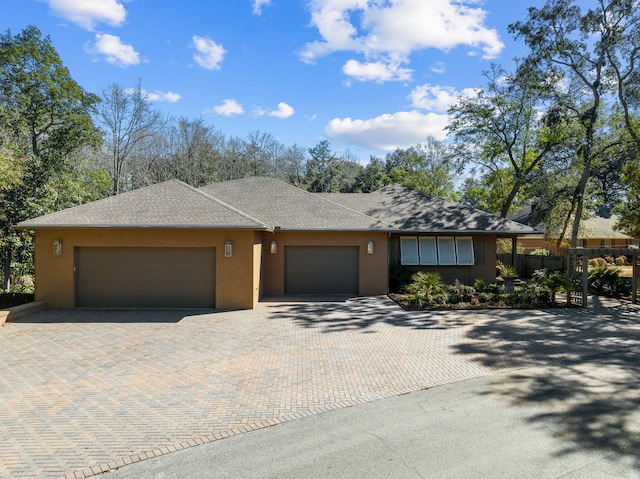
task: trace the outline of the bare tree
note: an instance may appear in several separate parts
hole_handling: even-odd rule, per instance
[[[157,134],[163,128],[164,120],[160,112],[152,109],[148,93],[142,89],[140,81],[135,88],[128,89],[114,83],[102,92],[103,100],[99,108],[98,120],[105,130],[105,143],[104,147],[110,159],[110,166],[113,182],[113,195],[118,194],[122,188],[123,168],[137,146],[144,140]]]

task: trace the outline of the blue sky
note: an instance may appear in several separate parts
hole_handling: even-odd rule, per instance
[[[249,132],[266,132],[285,145],[297,144],[309,148],[326,139],[336,152],[349,152],[362,160],[422,142],[428,135],[443,139],[447,107],[468,89],[485,85],[482,73],[493,61],[511,69],[513,57],[527,53],[522,44],[515,42],[507,31],[508,24],[525,19],[528,6],[543,6],[542,0],[207,0],[0,0],[0,30],[18,34],[26,25],[35,25],[50,39],[74,78],[87,90],[98,94],[113,83],[132,88],[139,79],[156,108],[175,117],[200,118],[229,136],[245,137]]]

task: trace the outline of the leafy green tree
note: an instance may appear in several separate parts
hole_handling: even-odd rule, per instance
[[[626,165],[623,170],[622,176],[627,188],[625,201],[620,204],[615,210],[619,217],[617,228],[629,235],[635,238],[640,238],[640,159]]]
[[[490,191],[482,194],[486,197],[484,206],[502,217],[506,217],[524,186],[531,180],[533,172],[542,166],[545,159],[565,138],[567,131],[562,113],[555,108],[547,109],[550,87],[543,81],[538,82],[532,81],[531,72],[523,65],[517,75],[509,74],[496,64],[484,74],[488,81],[487,88],[477,90],[477,95],[462,99],[448,110],[452,120],[447,128],[457,142],[455,153],[462,161],[476,165],[480,172],[486,174],[484,184]]]
[[[322,140],[315,146],[308,150],[310,156],[305,165],[305,175],[301,186],[311,192],[348,192],[353,191],[355,179],[362,168],[358,162],[350,158],[341,158],[337,156],[331,150],[328,140]]]
[[[10,227],[20,221],[50,211],[47,197],[49,181],[54,177],[65,171],[72,153],[82,148],[98,147],[101,137],[91,118],[99,101],[97,96],[87,92],[73,79],[53,46],[49,37],[44,37],[36,27],[30,26],[15,36],[9,31],[0,36],[0,148],[3,165],[7,165],[15,175],[0,182],[0,245],[4,262],[3,289],[9,289],[14,250],[26,244]]]
[[[528,63],[537,67],[541,78],[545,72],[555,72],[563,77],[566,93],[557,103],[559,107],[572,116],[580,127],[580,141],[576,150],[576,163],[580,168],[580,176],[571,196],[570,207],[563,223],[563,234],[571,225],[571,246],[576,246],[580,224],[586,205],[588,187],[593,171],[594,163],[599,153],[598,140],[599,130],[602,126],[603,105],[612,88],[622,92],[622,97],[626,98],[634,92],[637,79],[634,67],[638,51],[636,47],[639,4],[638,0],[598,0],[593,8],[584,11],[571,0],[548,0],[542,8],[529,7],[529,19],[510,25],[510,31],[524,40],[531,51],[527,59]]]
[[[456,191],[455,183],[462,172],[462,166],[456,159],[449,155],[449,150],[445,144],[432,138],[428,138],[426,142],[406,149],[397,149],[393,152],[386,155],[386,168],[390,181],[427,194],[444,198],[449,200],[456,201],[460,200],[460,194]]]
[[[355,192],[369,193],[370,192],[375,191],[391,183],[391,180],[384,162],[379,158],[375,157],[371,157],[369,162],[359,171],[355,178],[353,188]]]

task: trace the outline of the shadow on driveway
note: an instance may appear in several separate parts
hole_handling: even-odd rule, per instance
[[[437,312],[409,312],[402,310],[399,306],[386,296],[367,297],[329,296],[325,298],[301,297],[292,296],[282,299],[275,298],[264,303],[267,308],[273,308],[273,314],[281,318],[286,318],[304,328],[319,328],[324,333],[352,331],[361,331],[367,333],[374,333],[373,326],[382,324],[415,329],[443,329],[440,325]]]
[[[57,310],[53,309],[41,311],[10,321],[14,323],[51,324],[58,323],[177,323],[187,317],[213,313],[212,309],[89,309]]]
[[[491,367],[505,361],[525,368],[496,380],[491,393],[506,400],[520,404],[543,405],[549,413],[532,416],[529,421],[543,425],[551,419],[559,420],[562,426],[562,436],[590,449],[608,450],[614,453],[636,456],[640,455],[640,308],[631,304],[593,298],[589,308],[576,310],[547,310],[546,314],[519,321],[505,321],[499,318],[471,328],[467,335],[468,340],[456,345],[457,352],[483,365]],[[640,457],[635,464],[640,470]],[[572,452],[568,450],[559,454]]]

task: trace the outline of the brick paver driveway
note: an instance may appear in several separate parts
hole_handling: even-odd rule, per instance
[[[46,311],[0,328],[0,477],[85,477],[158,455],[304,416],[507,369],[636,347],[640,338],[638,308],[614,303],[592,310],[509,311],[505,310],[406,313],[385,297],[320,302],[264,303],[254,311],[224,312],[178,311]]]

